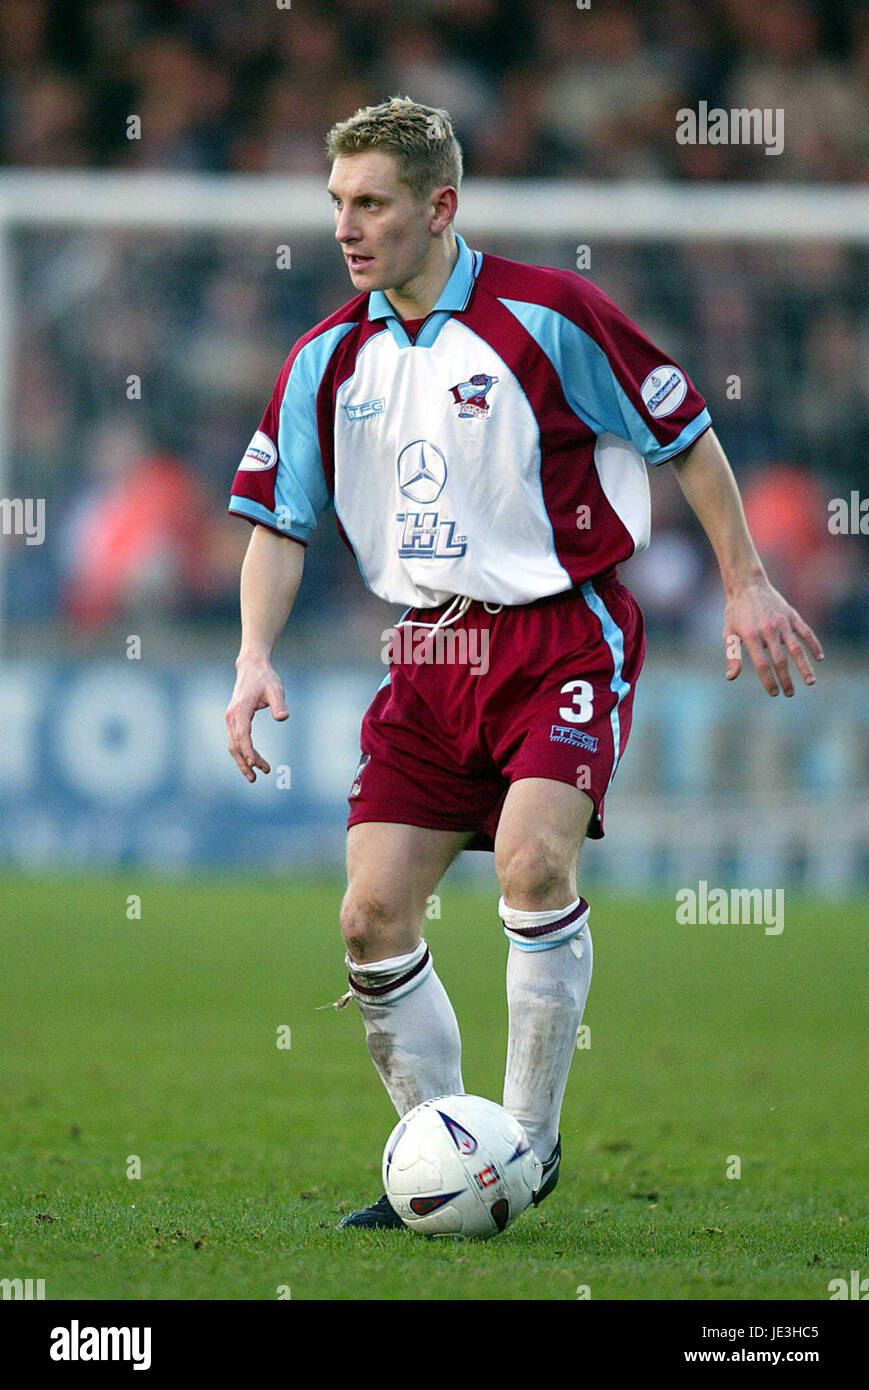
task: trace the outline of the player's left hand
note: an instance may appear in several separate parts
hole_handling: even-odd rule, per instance
[[[763,686],[771,696],[779,695],[779,685],[786,696],[793,696],[794,690],[788,659],[790,655],[805,684],[812,685],[817,680],[806,650],[818,661],[825,659],[818,637],[800,615],[764,578],[743,587],[728,596],[725,612],[724,639],[728,680],[737,679],[743,666],[739,639],[744,643]]]

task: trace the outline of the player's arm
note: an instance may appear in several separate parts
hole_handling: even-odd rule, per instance
[[[236,661],[237,677],[231,700],[226,713],[230,753],[249,782],[255,782],[255,767],[268,774],[271,767],[251,743],[252,720],[256,711],[269,707],[275,720],[286,720],[288,714],[282,681],[270,662],[273,648],[290,615],[302,577],[305,549],[303,545],[262,525],[255,524],[242,567],[240,589],[242,632],[240,651]]]
[[[315,331],[298,340],[279,374],[272,396],[233,479],[229,510],[255,524],[241,571],[241,605],[242,633],[234,692],[226,714],[230,752],[248,782],[256,781],[255,768],[267,774],[271,768],[251,742],[251,724],[256,711],[268,707],[277,721],[289,718],[282,684],[270,661],[273,648],[290,615],[302,577],[305,547],[331,497],[320,451],[320,437],[330,435],[332,423],[327,414],[320,420],[317,406],[323,374],[330,359]]]
[[[820,661],[824,655],[817,637],[797,612],[770,583],[750,535],[736,481],[720,443],[710,427],[692,446],[671,459],[683,494],[702,525],[717,557],[726,598],[724,637],[728,680],[737,678],[743,666],[738,642],[731,640],[737,636],[746,647],[763,686],[771,696],[779,694],[779,684],[787,697],[795,694],[788,661],[789,653],[807,686],[814,683],[815,676],[806,650]]]

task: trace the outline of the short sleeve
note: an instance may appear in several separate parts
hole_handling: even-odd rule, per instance
[[[661,464],[688,448],[712,423],[705,401],[683,368],[657,346],[601,290],[585,280],[576,313],[564,318],[561,327],[561,380],[572,409],[597,433],[611,432],[629,441],[650,464]]]
[[[320,429],[332,430],[331,421],[318,418],[318,397],[320,385],[335,347],[352,325],[348,324],[299,341],[283,366],[268,405],[240,463],[232,485],[229,511],[254,523],[261,523],[306,545],[322,513],[328,508],[332,499],[323,464],[320,443]]]

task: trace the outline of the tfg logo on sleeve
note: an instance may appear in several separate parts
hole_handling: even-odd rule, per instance
[[[644,380],[641,387],[641,396],[650,414],[657,419],[668,415],[677,409],[684,399],[687,392],[687,381],[681,370],[674,366],[665,364],[654,369]]]

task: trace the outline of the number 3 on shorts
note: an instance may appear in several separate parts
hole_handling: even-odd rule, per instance
[[[593,710],[593,687],[588,681],[581,679],[575,679],[568,682],[561,687],[561,694],[571,694],[571,705],[560,706],[559,713],[560,718],[567,722],[578,723],[588,722],[592,718]]]

